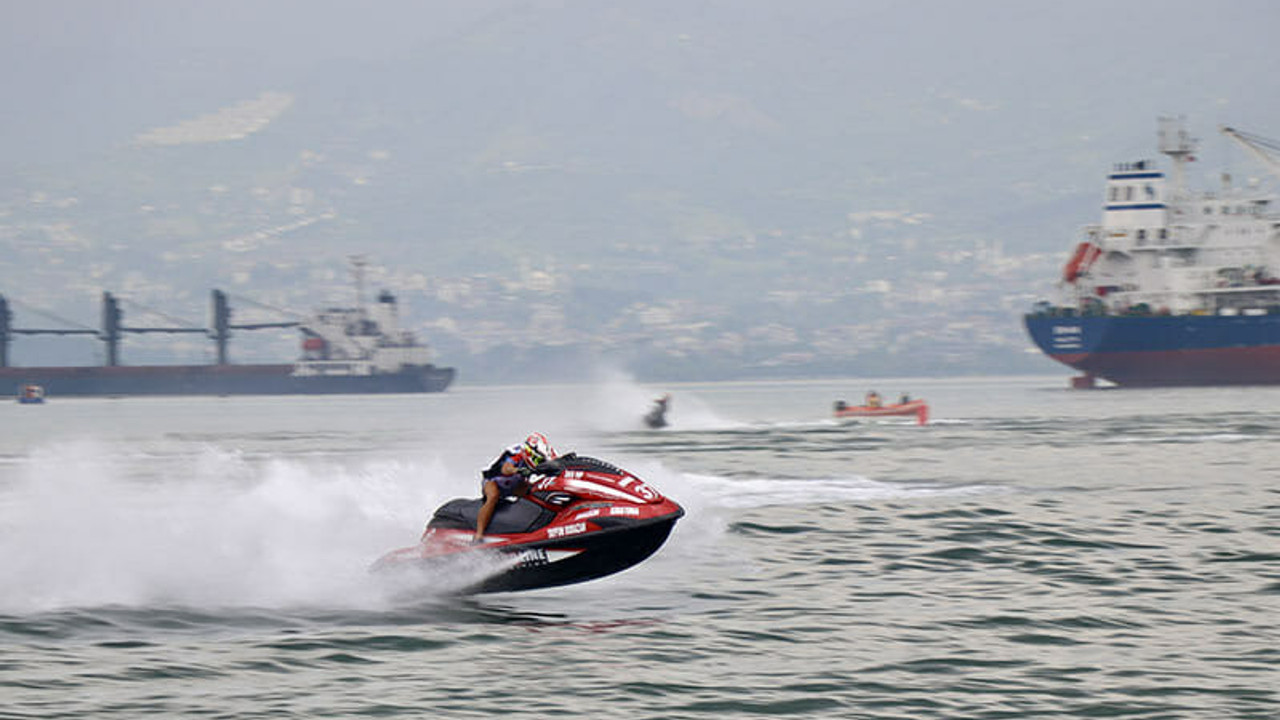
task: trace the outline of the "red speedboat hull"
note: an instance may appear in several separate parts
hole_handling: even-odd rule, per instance
[[[848,406],[838,402],[833,413],[837,419],[875,418],[886,417],[916,417],[917,423],[922,425],[928,423],[928,404],[922,400],[914,400],[906,403],[894,404],[879,406]]]

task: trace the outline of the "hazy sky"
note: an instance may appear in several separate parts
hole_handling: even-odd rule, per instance
[[[582,0],[379,1],[318,0],[153,0],[0,2],[0,82],[8,111],[0,114],[0,164],[54,178],[99,162],[149,129],[172,126],[273,91],[296,98],[287,119],[288,153],[335,142],[390,153],[401,173],[394,186],[458,209],[475,199],[450,197],[460,175],[505,166],[567,170],[544,185],[562,198],[540,199],[547,228],[563,227],[599,206],[616,215],[615,200],[638,191],[677,191],[772,226],[832,210],[807,206],[803,200],[843,192],[872,204],[905,197],[916,211],[947,215],[955,225],[990,227],[996,214],[1061,195],[1095,195],[1099,174],[1117,160],[1152,157],[1157,116],[1183,114],[1204,142],[1205,174],[1229,148],[1213,131],[1222,122],[1271,136],[1280,136],[1280,3],[1264,0],[1222,2],[951,0],[663,0],[625,3]],[[408,226],[402,232],[439,232],[448,218],[436,211],[431,228]],[[587,195],[617,177],[619,184],[594,203]],[[764,209],[761,197],[782,199]]]
[[[532,65],[529,92],[554,91],[558,80],[599,90],[602,104],[616,91],[618,63],[594,63],[595,52],[630,55],[629,62],[679,75],[742,96],[790,84],[801,112],[851,113],[888,96],[942,96],[996,124],[1034,121],[1024,110],[1039,104],[1101,124],[1119,122],[1149,126],[1155,113],[1184,112],[1280,133],[1279,43],[1280,4],[1264,0],[1204,2],[874,1],[691,0],[633,3],[580,0],[498,0],[458,2],[307,0],[118,0],[3,0],[0,4],[0,80],[8,109],[0,123],[4,156],[94,147],[170,108],[209,106],[271,86],[289,86],[343,66],[375,66],[409,85],[416,74],[459,72],[458,81],[510,92],[503,76]],[[473,57],[492,57],[494,63],[448,68],[447,51],[462,40]],[[521,47],[517,65],[506,64]]]

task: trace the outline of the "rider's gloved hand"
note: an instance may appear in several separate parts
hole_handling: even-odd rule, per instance
[[[554,460],[547,460],[532,469],[532,474],[547,477],[558,475],[562,471],[562,467]]]

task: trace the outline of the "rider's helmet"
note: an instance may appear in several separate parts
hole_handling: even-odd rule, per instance
[[[545,436],[539,433],[533,433],[528,436],[522,445],[522,450],[530,465],[535,467],[547,460],[551,460],[557,457],[556,452],[551,447]]]

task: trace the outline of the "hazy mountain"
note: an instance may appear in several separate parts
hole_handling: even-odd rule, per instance
[[[1100,181],[1111,162],[1153,156],[1156,116],[1184,113],[1203,137],[1220,121],[1280,134],[1273,28],[1280,12],[1268,2],[1193,3],[705,2],[144,2],[7,4],[0,33],[0,82],[10,111],[0,119],[0,286],[5,296],[92,324],[103,288],[129,297],[140,322],[149,307],[200,322],[211,286],[296,311],[346,296],[345,255],[366,252],[447,361],[482,377],[544,375],[600,353],[650,376],[1050,370],[1026,350],[1017,314],[1049,286],[1078,226],[1096,219]],[[131,338],[129,359],[209,352],[199,342]],[[240,340],[240,357],[291,355],[292,338],[270,333]],[[24,340],[19,358],[51,360],[74,341]],[[1210,138],[1204,155],[1245,165]]]

